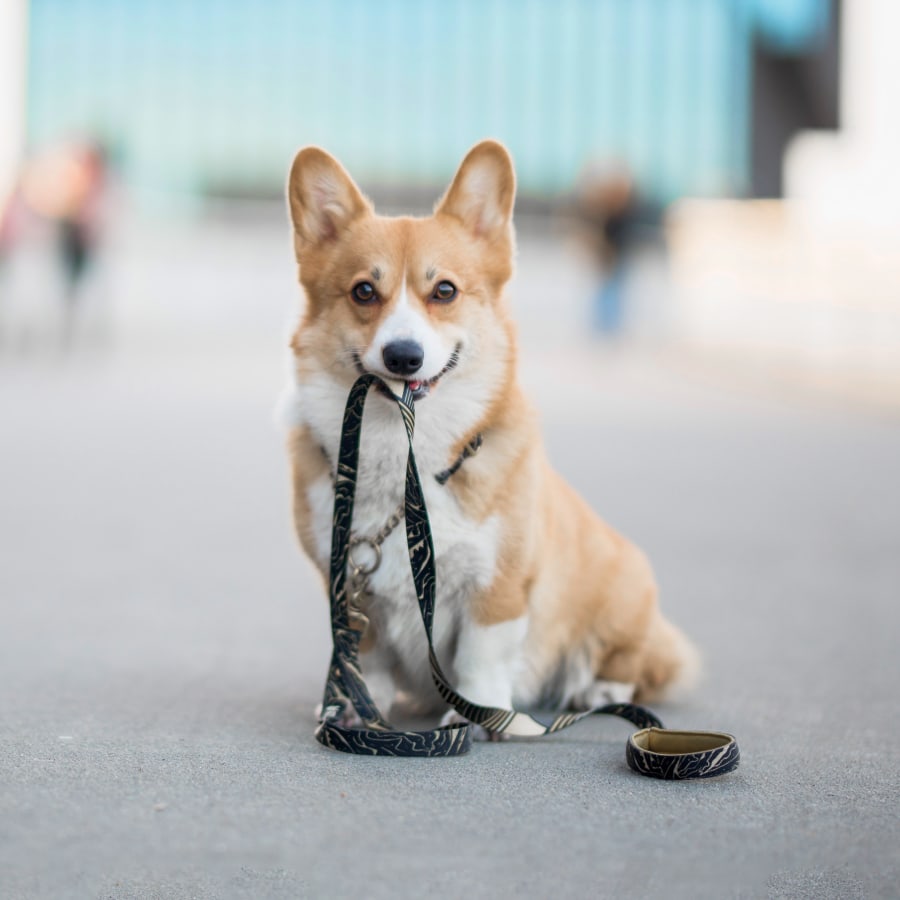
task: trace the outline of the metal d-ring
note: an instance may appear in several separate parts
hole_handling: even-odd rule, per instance
[[[348,563],[356,575],[367,577],[376,571],[380,565],[382,557],[381,546],[374,539],[367,537],[357,537],[350,540],[348,551]],[[374,560],[367,565],[359,563],[353,559],[353,549],[361,545],[368,545],[374,553]]]

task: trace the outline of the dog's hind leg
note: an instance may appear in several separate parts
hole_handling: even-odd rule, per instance
[[[634,698],[637,686],[633,683],[622,682],[600,679],[596,679],[585,689],[574,694],[567,705],[576,710],[585,710],[613,703],[630,703]]]
[[[616,681],[633,682],[635,686],[634,698],[640,702],[650,702],[674,698],[693,687],[697,680],[701,668],[699,654],[683,633],[656,611],[644,638],[639,644],[617,648],[603,660],[601,673],[604,678]]]

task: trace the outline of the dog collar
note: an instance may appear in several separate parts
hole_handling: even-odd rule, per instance
[[[466,444],[461,452],[454,462],[447,468],[437,473],[434,477],[439,485],[444,486],[449,480],[459,470],[466,460],[477,453],[483,443],[483,435],[480,431]],[[327,452],[324,446],[320,445],[321,453],[328,463],[330,471],[335,471],[331,466],[331,461]]]
[[[466,444],[463,450],[451,466],[435,475],[436,481],[442,486],[456,473],[466,460],[472,456],[481,448],[483,441],[483,435],[479,432],[471,441]]]

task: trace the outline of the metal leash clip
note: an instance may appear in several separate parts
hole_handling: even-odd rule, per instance
[[[348,598],[348,615],[351,627],[362,635],[367,631],[369,624],[369,619],[363,610],[364,599],[370,592],[369,577],[379,568],[382,558],[381,544],[375,539],[367,537],[356,537],[351,540],[348,550],[348,565],[350,572]],[[353,558],[353,550],[363,545],[368,546],[372,552],[372,559],[368,561],[359,561]]]

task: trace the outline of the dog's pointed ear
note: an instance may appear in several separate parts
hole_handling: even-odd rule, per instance
[[[299,151],[292,164],[288,186],[288,201],[296,238],[298,252],[304,246],[317,246],[336,238],[343,228],[359,216],[373,209],[341,164],[329,154],[318,147],[310,146]]]
[[[485,140],[474,146],[465,157],[444,197],[438,203],[434,212],[438,215],[447,215],[457,218],[475,235],[490,240],[508,232],[515,198],[515,176],[511,158],[505,147],[497,141]]]

